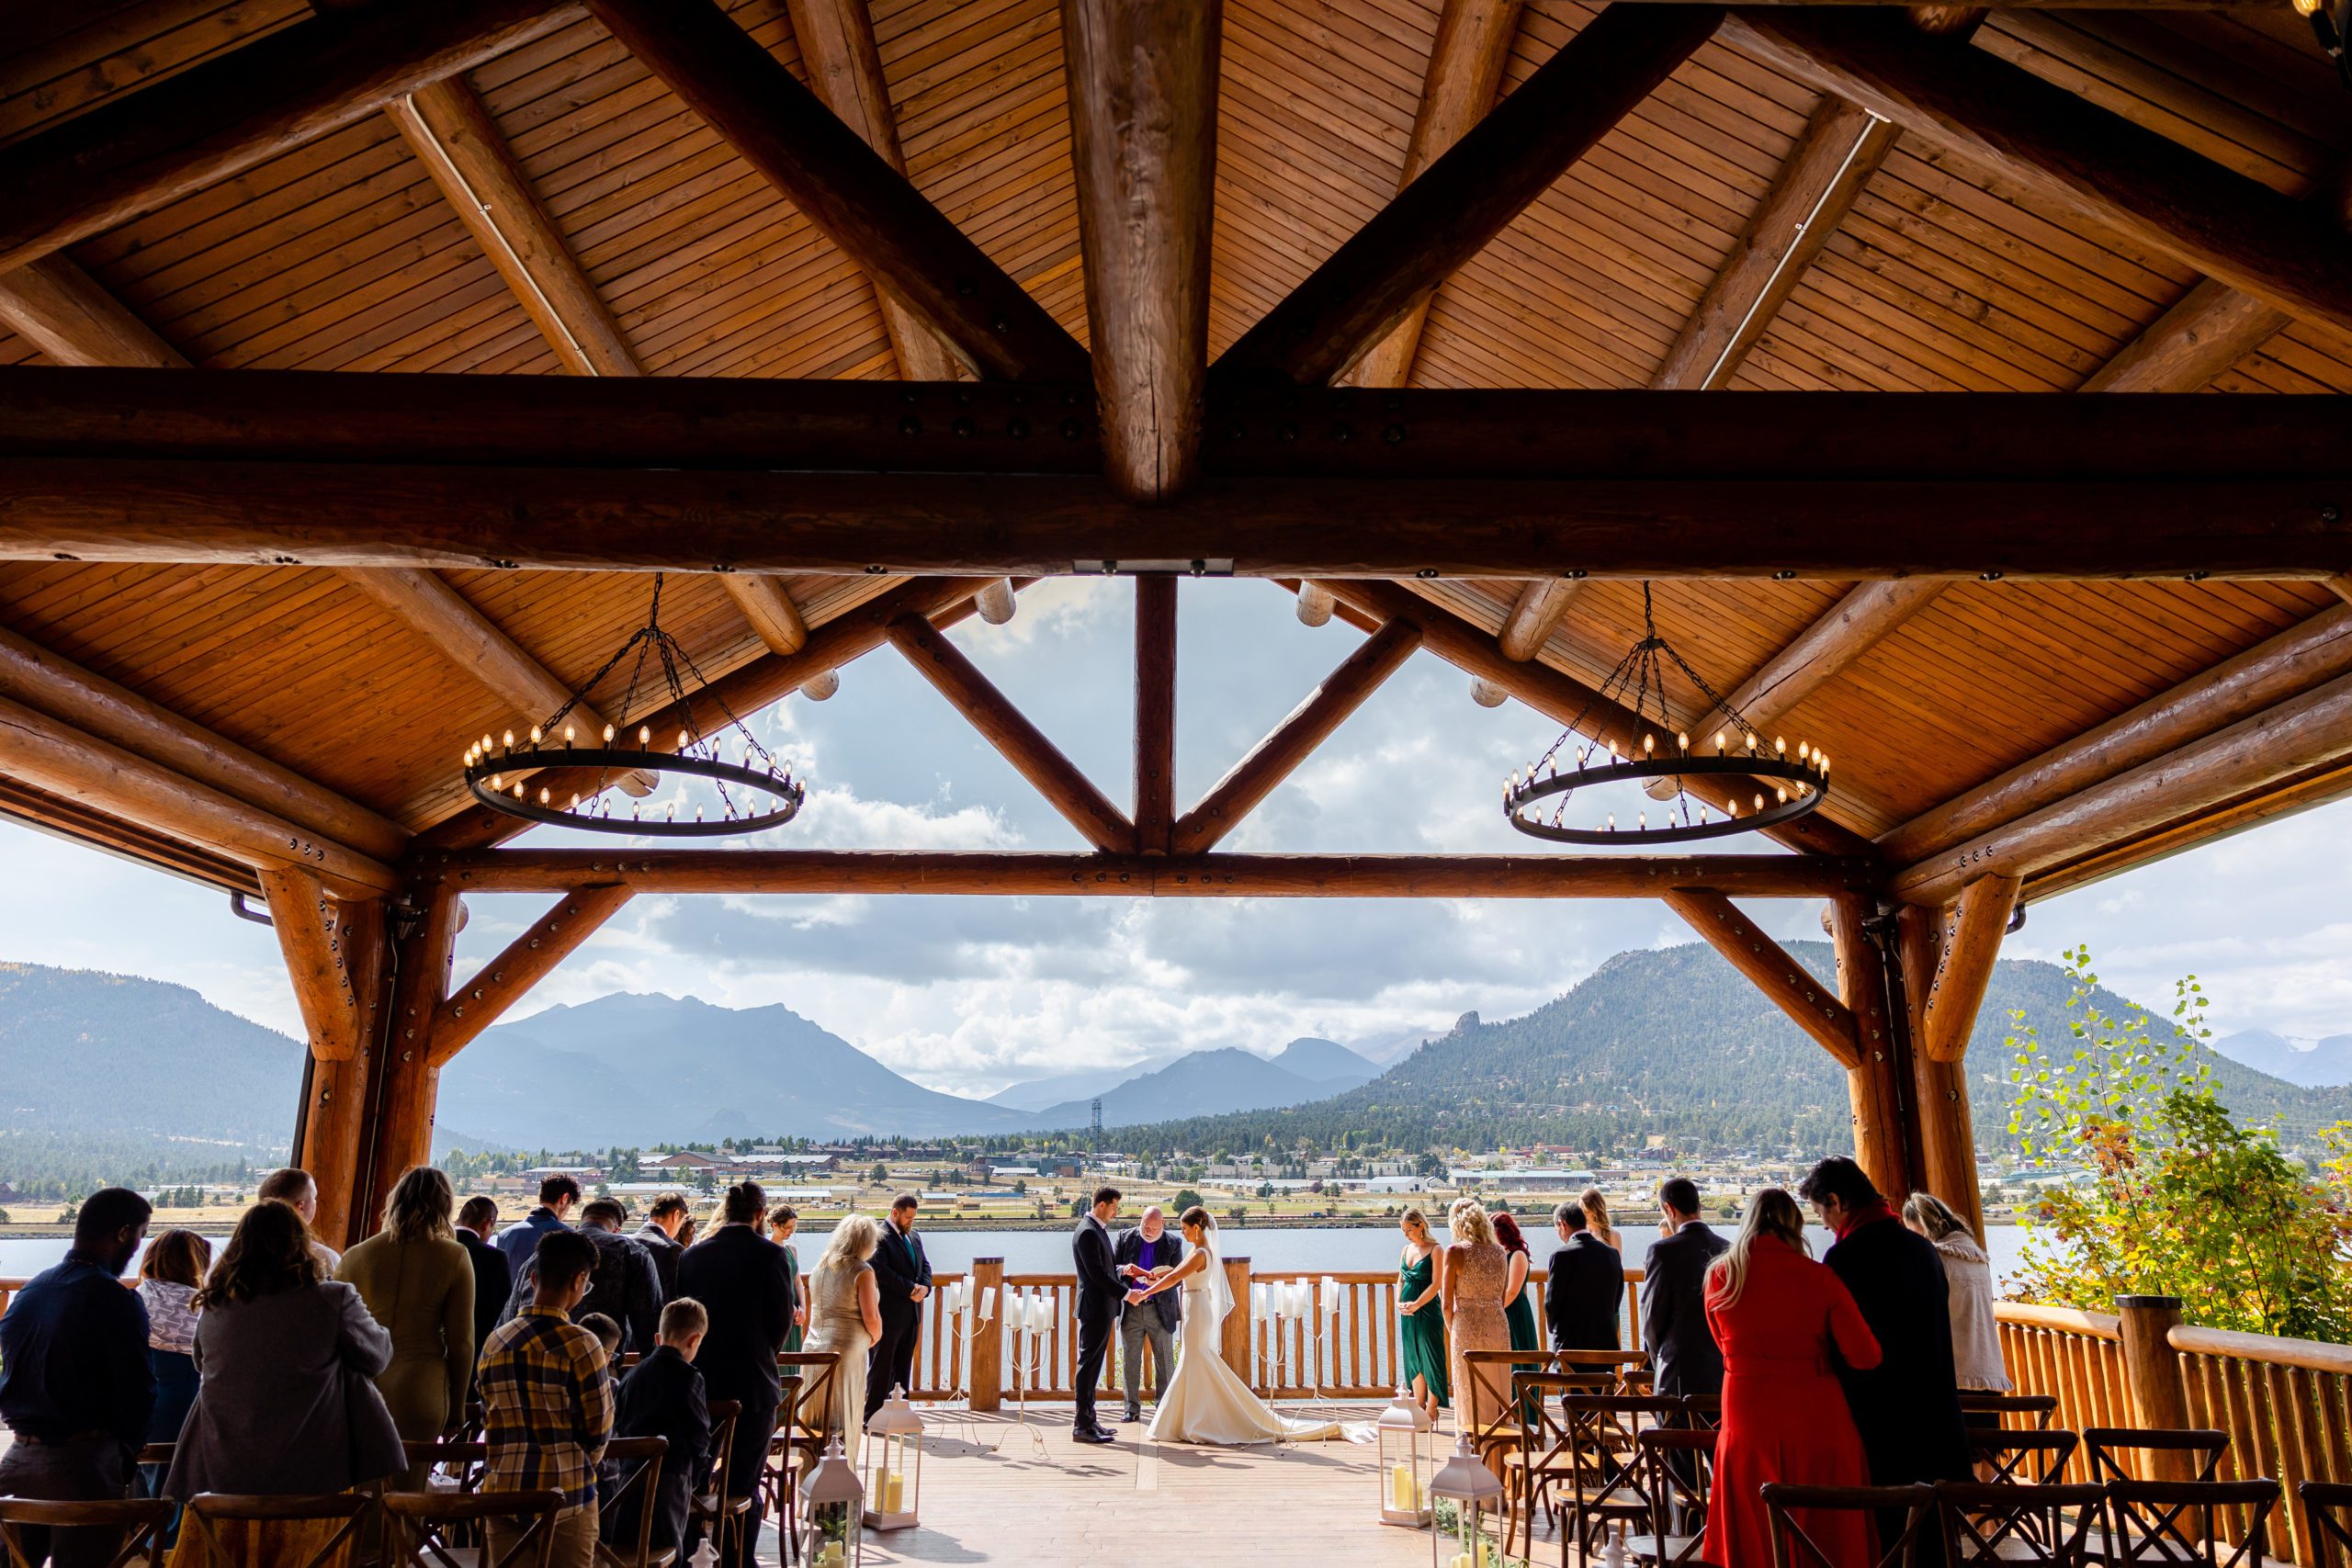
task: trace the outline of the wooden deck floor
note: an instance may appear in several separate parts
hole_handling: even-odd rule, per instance
[[[1124,1426],[1122,1442],[1099,1448],[1072,1442],[1065,1406],[1035,1413],[1025,1431],[1011,1416],[978,1416],[950,1406],[926,1409],[922,1527],[912,1531],[866,1535],[867,1564],[1020,1564],[1026,1568],[1102,1568],[1112,1562],[1165,1562],[1200,1568],[1245,1563],[1301,1563],[1330,1568],[1418,1568],[1430,1560],[1427,1536],[1377,1522],[1373,1447],[1340,1441],[1228,1450],[1146,1442],[1141,1426]],[[1371,1421],[1377,1405],[1312,1405],[1312,1410],[1348,1421]],[[774,1562],[776,1540],[772,1531],[763,1540],[762,1562]],[[1284,1403],[1285,1415],[1305,1416],[1310,1407]]]

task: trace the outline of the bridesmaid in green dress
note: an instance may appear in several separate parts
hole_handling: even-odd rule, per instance
[[[1541,1348],[1533,1307],[1527,1287],[1532,1260],[1530,1247],[1512,1216],[1499,1212],[1492,1216],[1496,1238],[1507,1252],[1507,1269],[1505,1316],[1511,1349],[1535,1351]],[[1532,1427],[1535,1422],[1534,1401],[1530,1397],[1524,1420]],[[1532,1370],[1541,1370],[1541,1360],[1529,1364]]]
[[[1399,1337],[1402,1382],[1433,1423],[1450,1397],[1447,1371],[1448,1353],[1442,1304],[1442,1254],[1430,1234],[1426,1217],[1419,1208],[1407,1209],[1399,1223],[1406,1240],[1400,1254],[1397,1293],[1401,1317]]]
[[[790,1244],[797,1224],[797,1212],[788,1204],[779,1204],[770,1211],[767,1219],[770,1239],[783,1248],[787,1286],[794,1307],[792,1320],[781,1349],[786,1352],[799,1352],[804,1345],[808,1308],[806,1292],[802,1285],[797,1254]],[[798,1376],[797,1369],[786,1368],[785,1376]]]

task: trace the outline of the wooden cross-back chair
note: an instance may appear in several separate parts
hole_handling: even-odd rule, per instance
[[[2169,1452],[2186,1455],[2193,1472],[2186,1479],[2205,1483],[2217,1479],[2219,1464],[2229,1448],[2228,1433],[2215,1428],[2088,1427],[2080,1432],[2080,1440],[2091,1464],[2091,1479],[2098,1482],[2154,1480],[2160,1478],[2142,1473],[2127,1457],[2135,1451],[2150,1453]]]
[[[727,1560],[729,1540],[742,1529],[758,1493],[754,1491],[736,1496],[726,1492],[736,1444],[744,1440],[765,1440],[764,1437],[752,1438],[741,1428],[741,1403],[730,1400],[710,1401],[708,1410],[711,1425],[710,1450],[713,1461],[708,1485],[692,1495],[689,1511],[690,1523],[701,1528],[710,1539],[721,1561]]]
[[[2352,1483],[2305,1481],[2296,1488],[2307,1520],[2305,1540],[2312,1562],[2308,1568],[2352,1568]]]
[[[614,1438],[606,1446],[603,1468],[605,1475],[614,1480],[609,1491],[600,1485],[600,1518],[626,1530],[633,1539],[614,1542],[598,1540],[594,1554],[598,1568],[666,1568],[677,1559],[679,1547],[654,1548],[651,1538],[658,1513],[660,1472],[668,1449],[668,1439],[658,1436]],[[627,1529],[633,1517],[634,1529]]]
[[[2107,1540],[2096,1553],[2113,1568],[2161,1565],[2169,1568],[2262,1568],[2266,1561],[2268,1518],[2280,1499],[2280,1488],[2273,1478],[2180,1482],[2117,1480],[2106,1486],[2110,1522]],[[2228,1543],[2221,1519],[2224,1510],[2243,1510],[2245,1528],[2234,1543]]]
[[[1962,1409],[1965,1414],[1996,1416],[2004,1427],[2047,1430],[2054,1426],[2059,1404],[2055,1395],[2003,1393],[1990,1391],[1962,1390],[1960,1396]]]
[[[1972,1427],[1966,1432],[1973,1458],[1982,1469],[1978,1479],[1994,1484],[2054,1485],[2079,1445],[2077,1434],[2058,1430],[2030,1432]]]
[[[1722,1402],[1720,1393],[1686,1395],[1684,1399],[1686,1412],[1692,1426],[1713,1429],[1721,1426]]]
[[[1853,1568],[1853,1564],[1827,1553],[1798,1520],[1799,1514],[1859,1513],[1875,1521],[1893,1516],[1903,1522],[1891,1543],[1883,1528],[1879,1531],[1874,1568],[1913,1568],[1922,1536],[1930,1526],[1937,1505],[1936,1488],[1927,1485],[1831,1487],[1768,1483],[1758,1489],[1767,1510],[1773,1568]]]
[[[390,1561],[402,1568],[548,1568],[553,1546],[557,1517],[566,1505],[564,1493],[551,1489],[466,1492],[435,1489],[385,1494],[382,1504],[387,1519]],[[483,1526],[492,1518],[521,1524],[521,1530],[502,1553],[492,1553]]]
[[[2095,1529],[2104,1517],[2106,1489],[2097,1484],[2043,1484],[2009,1481],[1947,1483],[1937,1485],[1946,1562],[1956,1568],[1971,1563],[2007,1564],[2020,1568],[2086,1568]]]
[[[1656,1510],[1637,1443],[1641,1431],[1679,1421],[1685,1413],[1679,1397],[1640,1394],[1608,1394],[1566,1392],[1557,1400],[1572,1453],[1576,1483],[1556,1494],[1566,1506],[1568,1529],[1564,1540],[1573,1540],[1588,1561],[1598,1556],[1610,1527],[1620,1524],[1630,1533],[1653,1522]]]
[[[86,1529],[116,1532],[118,1543],[104,1568],[130,1568],[143,1558],[149,1568],[159,1568],[164,1559],[163,1535],[176,1508],[169,1499],[41,1500],[0,1496],[0,1568],[34,1568],[35,1554],[25,1535],[28,1530]]]
[[[1508,1456],[1519,1452],[1527,1417],[1511,1387],[1517,1376],[1532,1375],[1523,1369],[1541,1368],[1545,1358],[1542,1352],[1480,1349],[1461,1352],[1462,1385],[1451,1391],[1458,1428],[1468,1435],[1477,1457],[1499,1474]],[[1487,1413],[1482,1418],[1476,1413],[1484,1407]]]
[[[486,1470],[488,1446],[484,1440],[458,1440],[440,1441],[406,1441],[404,1445],[411,1471],[429,1476],[437,1472],[458,1492],[469,1495],[479,1491]]]
[[[786,1562],[797,1558],[798,1475],[820,1458],[829,1431],[829,1412],[839,1371],[839,1351],[778,1353],[784,1402],[759,1482],[771,1517],[778,1520]]]
[[[192,1531],[212,1568],[244,1563],[250,1555],[243,1548],[239,1526],[275,1523],[341,1521],[307,1557],[298,1562],[281,1556],[282,1568],[324,1568],[339,1560],[347,1561],[359,1542],[360,1529],[376,1499],[358,1493],[292,1496],[199,1493],[188,1501],[183,1517],[183,1540]]]
[[[1697,1562],[1712,1491],[1713,1456],[1719,1434],[1713,1427],[1654,1426],[1636,1432],[1635,1438],[1651,1509],[1648,1533],[1629,1537],[1626,1549],[1636,1560],[1656,1562],[1662,1568],[1676,1568]]]

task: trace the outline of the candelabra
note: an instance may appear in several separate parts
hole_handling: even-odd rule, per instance
[[[1320,1375],[1326,1337],[1335,1331],[1340,1291],[1335,1276],[1323,1275],[1319,1293],[1315,1280],[1307,1279],[1253,1282],[1250,1288],[1253,1320],[1272,1325],[1270,1385],[1278,1385],[1283,1371],[1300,1372],[1298,1359],[1291,1354],[1283,1329],[1284,1322],[1295,1322],[1306,1326],[1305,1342],[1297,1355],[1305,1359],[1309,1398],[1321,1397]]]

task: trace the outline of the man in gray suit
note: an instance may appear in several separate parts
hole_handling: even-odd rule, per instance
[[[1149,1343],[1153,1359],[1155,1404],[1163,1396],[1175,1362],[1175,1335],[1180,1317],[1182,1291],[1169,1290],[1145,1302],[1130,1302],[1121,1311],[1122,1386],[1125,1401],[1124,1420],[1140,1422],[1142,1363],[1145,1344]],[[1114,1258],[1121,1278],[1136,1288],[1142,1288],[1170,1271],[1181,1261],[1182,1242],[1166,1231],[1164,1211],[1155,1206],[1145,1209],[1138,1227],[1123,1233],[1116,1243]]]
[[[1704,1276],[1714,1258],[1728,1249],[1729,1243],[1699,1219],[1700,1200],[1696,1186],[1687,1178],[1676,1177],[1660,1183],[1659,1193],[1666,1235],[1647,1249],[1641,1294],[1643,1343],[1651,1349],[1656,1368],[1656,1391],[1658,1395],[1720,1395],[1724,1376],[1723,1358],[1704,1316]]]

